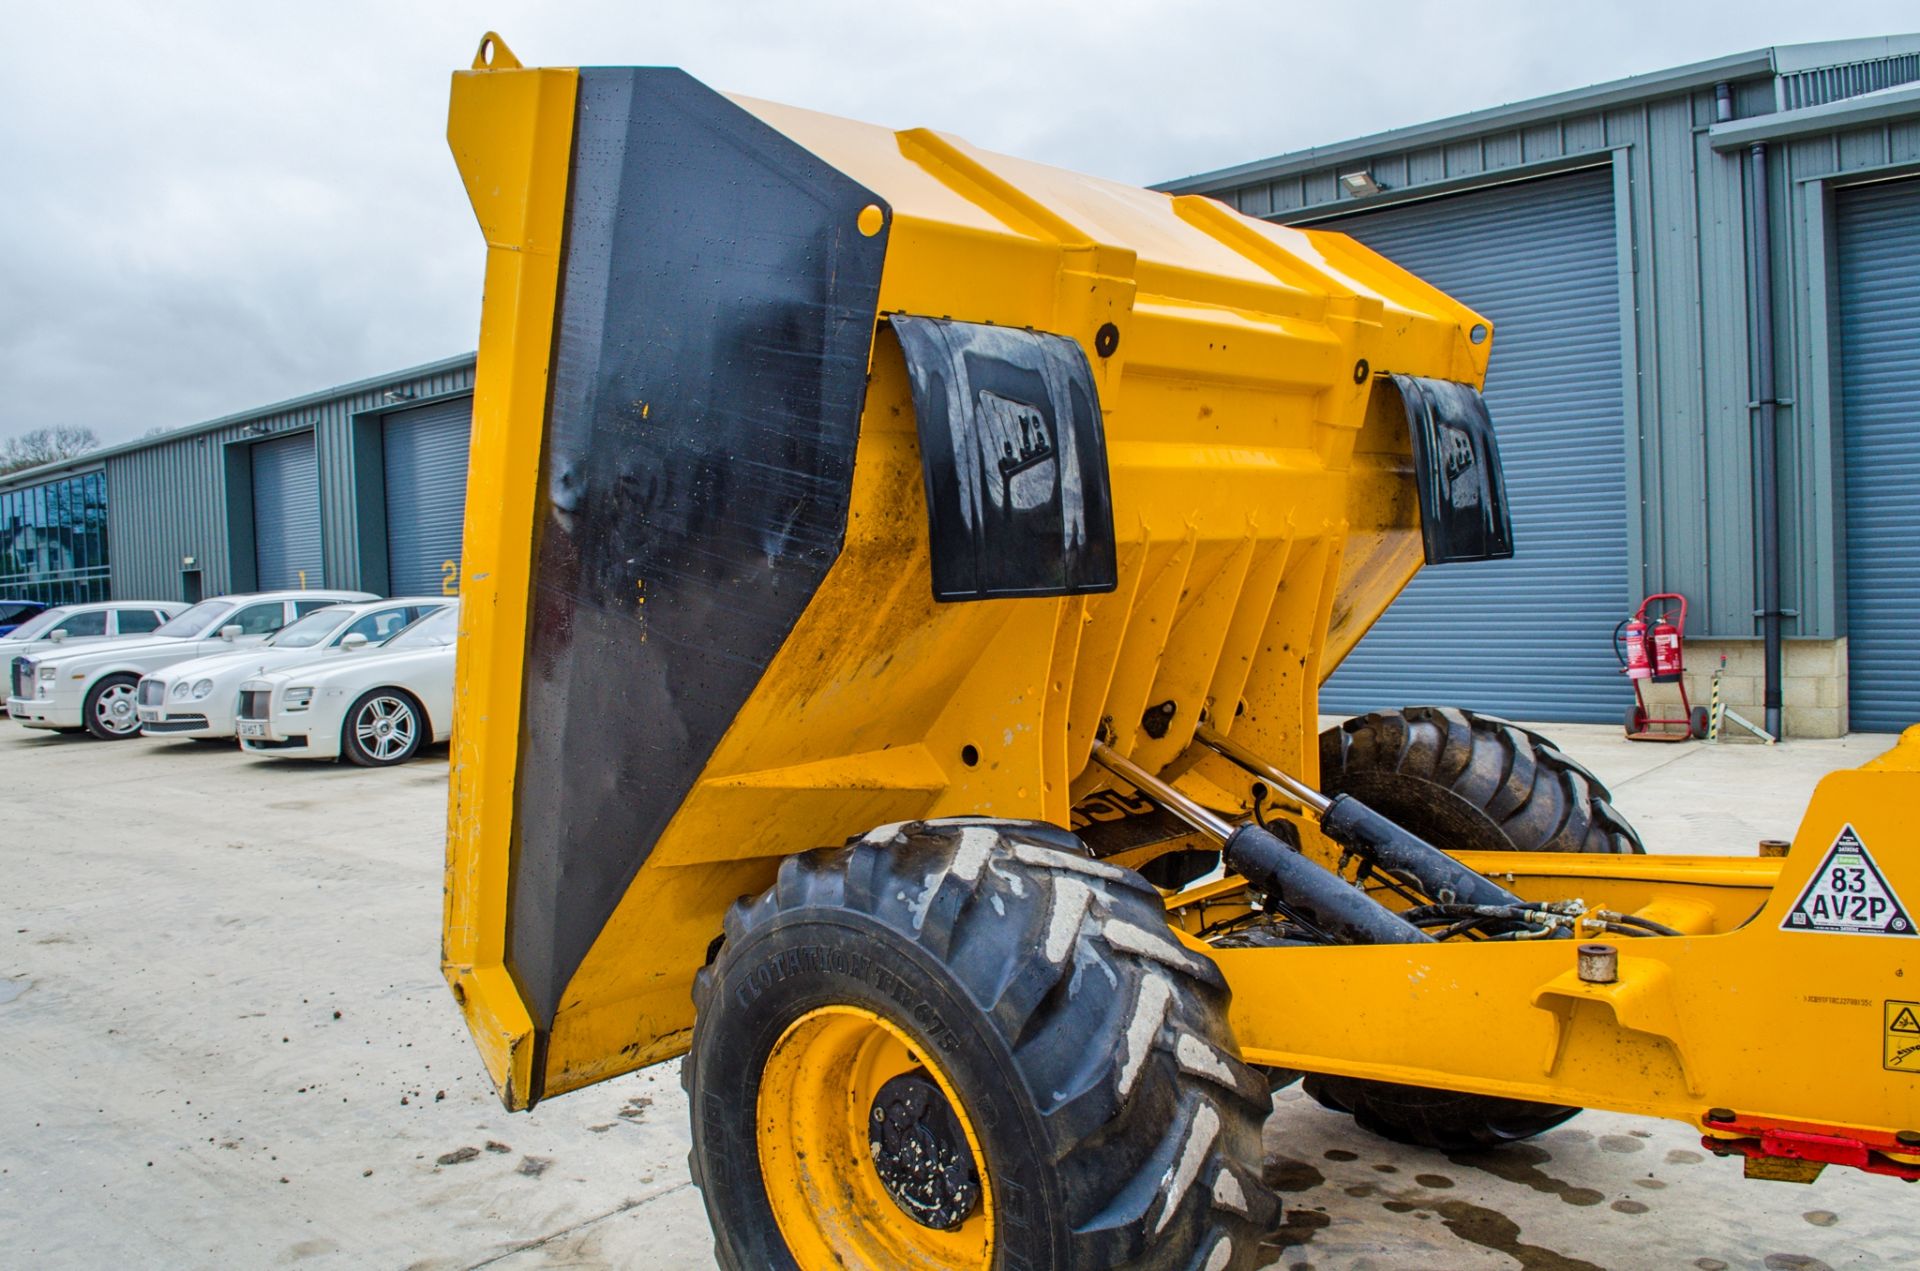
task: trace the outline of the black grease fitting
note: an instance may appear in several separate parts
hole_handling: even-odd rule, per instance
[[[1177,705],[1174,701],[1168,700],[1147,708],[1143,715],[1141,727],[1150,739],[1159,740],[1166,736],[1177,713]]]

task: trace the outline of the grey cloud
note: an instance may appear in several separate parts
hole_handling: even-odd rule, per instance
[[[491,22],[529,64],[678,64],[719,88],[897,126],[931,126],[993,149],[1140,184],[1569,87],[1774,43],[1885,33],[1912,25],[1907,6],[1887,3],[1558,6],[1497,0],[1477,6],[1170,3],[833,3],[396,5],[100,4],[9,6],[9,67],[0,87],[0,436],[63,422],[91,427],[111,442],[465,350],[475,344],[483,252],[443,138],[447,81]]]

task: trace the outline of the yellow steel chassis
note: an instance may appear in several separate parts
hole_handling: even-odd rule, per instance
[[[1343,238],[1253,225],[1206,201],[1087,203],[1150,224],[1158,264],[1103,246],[998,172],[1009,169],[1057,200],[1083,191],[929,133],[884,134],[897,153],[873,158],[870,133],[757,102],[747,106],[835,161],[897,184],[883,307],[1089,334],[1110,315],[1125,331],[1121,355],[1098,365],[1114,459],[1122,586],[1117,596],[927,609],[901,588],[925,583],[924,506],[879,503],[878,488],[915,488],[912,432],[882,408],[906,400],[897,349],[877,344],[854,495],[869,513],[793,642],[836,620],[842,659],[868,658],[861,620],[883,599],[896,626],[931,631],[925,646],[973,667],[964,683],[827,682],[803,646],[773,666],[569,989],[543,1053],[503,955],[532,526],[561,254],[576,74],[527,70],[490,37],[472,71],[456,74],[449,137],[489,247],[475,404],[449,831],[444,971],[508,1106],[527,1106],[540,1062],[552,1094],[684,1052],[691,1020],[687,988],[731,898],[766,887],[781,856],[902,817],[978,812],[1066,821],[1068,806],[1111,781],[1084,763],[1096,723],[1116,720],[1115,748],[1153,771],[1176,770],[1191,795],[1230,810],[1245,787],[1223,761],[1186,754],[1186,733],[1154,741],[1128,722],[1173,679],[1200,665],[1182,700],[1255,701],[1230,732],[1312,782],[1316,686],[1412,574],[1419,552],[1394,455],[1368,451],[1368,391],[1352,375],[1356,355],[1395,359],[1395,368],[1478,384],[1486,369],[1486,330],[1475,314]],[[1920,734],[1872,765],[1824,779],[1787,858],[1463,856],[1528,899],[1567,900],[1654,917],[1684,936],[1621,940],[1617,983],[1581,982],[1571,941],[1229,950],[1208,948],[1234,989],[1232,1023],[1247,1059],[1257,1063],[1674,1118],[1785,1155],[1830,1153],[1895,1171],[1919,1164],[1920,1077],[1886,1063],[1885,1004],[1920,997],[1919,941],[1782,931],[1782,919],[1844,823],[1856,827],[1898,893],[1919,900]],[[1169,442],[1156,431],[1173,411],[1201,431],[1241,417],[1292,441]],[[1239,899],[1230,879],[1168,900],[1189,933]],[[1006,736],[1006,750],[976,770],[955,765],[960,740]],[[892,737],[875,723],[916,710],[933,721],[921,733]],[[1191,269],[1166,264],[1198,234],[1213,246]],[[838,731],[861,742],[814,754],[801,741]],[[1292,501],[1278,514],[1236,511],[1277,498]],[[1276,669],[1246,673],[1262,642]],[[1333,856],[1309,829],[1309,850]]]
[[[1583,899],[1589,906],[1645,915],[1688,933],[1680,937],[1600,938],[1619,949],[1617,983],[1582,983],[1572,941],[1239,950],[1209,949],[1234,989],[1233,1024],[1251,1062],[1676,1119],[1730,1142],[1765,1137],[1779,1154],[1847,1153],[1848,1141],[1873,1151],[1875,1164],[1920,1164],[1920,1144],[1895,1138],[1920,1126],[1920,1071],[1888,1067],[1890,1004],[1920,998],[1920,940],[1783,930],[1786,917],[1844,827],[1851,824],[1897,890],[1920,891],[1920,853],[1911,816],[1920,803],[1920,728],[1865,768],[1832,773],[1822,780],[1786,857],[1711,856],[1571,857],[1553,854],[1460,853],[1457,858],[1531,900]],[[1170,902],[1189,929],[1199,926],[1205,906],[1233,896],[1232,880],[1193,890]]]

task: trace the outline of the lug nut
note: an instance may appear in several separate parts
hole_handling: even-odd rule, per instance
[[[1603,943],[1587,943],[1577,947],[1577,965],[1579,978],[1582,982],[1596,984],[1610,984],[1618,981],[1617,967],[1618,953],[1616,947]]]

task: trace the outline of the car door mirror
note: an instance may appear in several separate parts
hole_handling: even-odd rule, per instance
[[[68,637],[68,631],[64,628],[58,628],[49,633],[48,638],[52,642],[57,644],[65,642]]]
[[[368,637],[363,633],[355,632],[344,636],[340,642],[340,648],[344,651],[356,651],[367,647],[370,642]]]
[[[238,624],[228,624],[219,630],[219,638],[229,642],[235,641],[243,632],[243,627]]]

